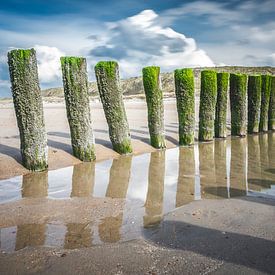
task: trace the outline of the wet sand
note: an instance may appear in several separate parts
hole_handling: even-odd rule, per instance
[[[274,258],[275,252],[275,242],[274,211],[275,201],[262,198],[239,198],[228,200],[208,200],[196,201],[182,207],[166,215],[160,226],[149,230],[140,239],[122,243],[113,243],[87,248],[78,248],[79,243],[75,243],[75,249],[70,250],[47,247],[27,247],[11,254],[7,253],[0,253],[0,274],[143,274],[274,274],[275,266]],[[72,239],[68,238],[67,243]]]

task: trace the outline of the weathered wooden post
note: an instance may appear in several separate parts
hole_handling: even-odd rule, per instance
[[[70,128],[73,153],[74,156],[83,161],[90,161],[95,160],[95,143],[92,128],[89,102],[87,74],[86,67],[86,59],[81,57],[61,57],[61,63],[63,78],[63,82],[66,106],[68,120]]]
[[[260,111],[261,107],[261,76],[259,75],[249,75],[248,80],[248,133],[250,134],[259,132]]]
[[[194,82],[194,77],[192,69],[178,69],[174,71],[175,89],[177,103],[177,107],[179,124],[179,145],[189,145],[194,143],[194,138],[195,116],[195,105]]]
[[[148,110],[148,125],[150,136],[150,142],[153,147],[158,149],[166,147],[165,141],[164,126],[164,111],[163,98],[163,94],[160,83],[160,67],[151,66],[143,68],[142,72],[143,76],[143,84],[146,97],[147,106]]]
[[[129,128],[122,96],[122,93],[119,82],[119,70],[118,63],[113,61],[101,61],[96,64],[95,68],[95,72],[97,81],[98,89],[103,106],[104,111],[107,122],[108,123],[110,140],[111,140],[113,147],[115,151],[121,154],[126,154],[132,152],[132,148],[130,136],[130,132]]]
[[[201,72],[201,85],[200,96],[199,119],[199,141],[208,141],[213,140],[214,134],[214,127],[215,109],[217,97],[217,72],[209,70],[205,70]]]
[[[29,49],[25,50],[21,49],[13,50],[8,53],[8,60],[14,106],[17,119],[18,129],[19,127],[21,146],[20,144],[23,165],[29,170],[40,171],[47,169],[48,165],[48,152],[46,132],[45,128],[43,110],[42,98],[39,84],[37,66],[36,53],[34,49]]]
[[[231,135],[236,136],[244,136],[246,135],[247,127],[247,106],[246,102],[247,90],[247,75],[243,74],[230,74],[230,98],[231,120]]]
[[[275,76],[271,76],[271,83],[270,100],[269,104],[268,121],[269,130],[275,131]]]
[[[269,75],[262,75],[262,80],[261,99],[261,106],[260,121],[259,128],[260,132],[264,132],[268,131],[268,113],[270,97],[271,85],[271,76]]]
[[[225,72],[221,72],[223,73],[217,73],[217,100],[216,104],[215,123],[215,137],[219,138],[223,138],[226,137],[227,133],[226,123],[227,115],[227,108],[228,94],[229,74]]]

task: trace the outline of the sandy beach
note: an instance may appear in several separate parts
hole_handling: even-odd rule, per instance
[[[81,162],[72,156],[72,153],[69,128],[66,115],[65,103],[52,103],[44,102],[44,112],[47,135],[48,135],[49,157],[49,170],[51,170],[73,165]],[[28,171],[21,165],[20,144],[19,136],[14,109],[12,103],[0,103],[0,115],[1,119],[0,124],[0,179],[10,178],[11,177],[28,173]],[[147,124],[147,110],[145,100],[137,100],[135,101],[129,100],[124,102],[131,133],[133,148],[133,154],[140,154],[146,152],[150,152],[155,149],[149,145],[149,136]],[[101,102],[91,102],[91,112],[96,143],[96,149],[97,161],[100,161],[119,156],[112,148],[109,138],[108,129]],[[167,148],[172,148],[178,145],[177,124],[178,119],[177,115],[175,98],[165,100],[165,123]]]
[[[49,172],[31,173],[21,165],[20,144],[15,115],[12,103],[1,103],[0,112],[0,199],[0,274],[179,274],[274,274],[275,234],[274,228],[275,206],[274,193],[275,133],[268,133],[240,138],[217,139],[213,142],[196,144],[190,147],[178,147],[178,123],[175,98],[167,98],[164,102],[167,151],[157,151],[149,145],[146,104],[144,100],[124,100],[132,138],[133,156],[121,157],[113,151],[108,135],[108,128],[100,102],[91,102],[91,112],[96,143],[97,162],[82,163],[71,155],[70,135],[64,102],[44,102],[44,111],[49,150]],[[195,112],[198,120],[198,99]]]

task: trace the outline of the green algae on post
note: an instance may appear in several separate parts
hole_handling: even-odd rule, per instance
[[[215,109],[217,97],[217,72],[210,70],[205,70],[201,72],[201,85],[200,96],[199,119],[199,141],[208,141],[213,140],[214,132],[214,125]]]
[[[270,98],[271,84],[271,76],[269,75],[262,75],[262,80],[261,99],[261,106],[260,119],[259,130],[260,132],[264,132],[268,131],[268,111]]]
[[[160,84],[160,67],[153,66],[149,66],[142,69],[143,79],[143,84],[146,98],[148,113],[148,125],[150,136],[150,142],[153,147],[159,149],[166,147],[165,141],[164,126],[164,112],[163,97],[163,93]]]
[[[20,136],[20,145],[23,165],[29,170],[40,171],[47,169],[48,165],[48,153],[47,140],[44,119],[42,97],[39,85],[37,65],[36,54],[35,49],[17,49],[9,52],[8,55],[8,61],[10,76],[12,93],[14,105]]]
[[[194,143],[194,137],[195,115],[195,104],[194,81],[194,75],[192,69],[178,69],[174,71],[175,89],[177,105],[178,116],[179,124],[179,145],[190,145]]]
[[[114,150],[120,154],[126,154],[132,152],[132,147],[131,143],[130,132],[123,100],[119,80],[119,70],[118,63],[114,61],[101,61],[96,64],[95,68],[95,72],[96,76],[98,89],[107,122],[108,123],[110,140],[111,140]]]
[[[259,131],[260,112],[261,106],[261,76],[259,75],[249,75],[248,80],[248,129],[247,129],[249,134],[256,133],[260,132]]]
[[[230,74],[230,99],[231,121],[231,135],[236,136],[245,136],[247,131],[247,106],[246,102],[247,88],[247,75],[243,74]]]
[[[95,145],[90,112],[88,88],[88,81],[86,67],[86,59],[81,57],[60,57],[62,70],[64,91],[68,121],[70,126],[72,149],[73,147],[73,155],[82,161],[90,161],[95,160]]]
[[[229,73],[223,72],[221,73],[217,73],[217,99],[216,106],[215,121],[214,126],[215,124],[215,137],[219,138],[223,138],[226,137],[227,133],[226,123],[227,115],[227,111],[228,91],[229,77]]]
[[[269,105],[268,120],[268,129],[274,131],[275,131],[275,76],[271,76],[271,82],[270,99]]]

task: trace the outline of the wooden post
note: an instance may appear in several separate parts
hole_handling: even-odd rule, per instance
[[[271,79],[271,83],[270,100],[269,104],[268,121],[269,130],[275,131],[275,76],[272,76]]]
[[[23,50],[22,48],[17,50],[13,50],[8,53],[8,60],[14,106],[17,119],[18,129],[19,127],[21,146],[20,144],[23,165],[29,170],[40,171],[47,169],[48,165],[48,152],[47,141],[43,110],[42,97],[39,85],[37,66],[36,53],[34,49]]]
[[[231,120],[231,135],[236,136],[245,136],[247,131],[247,106],[246,102],[247,88],[247,75],[241,74],[230,74],[230,98]]]
[[[115,151],[121,154],[126,154],[132,152],[132,148],[130,136],[130,132],[129,128],[122,96],[122,93],[119,82],[119,68],[117,62],[111,61],[100,61],[95,67],[95,72],[97,81],[98,89],[103,106],[104,111],[105,115],[109,128],[109,134],[113,147]]]
[[[143,82],[147,105],[148,111],[148,124],[150,135],[150,139],[151,145],[155,148],[160,149],[166,147],[165,141],[164,126],[164,113],[163,98],[163,94],[160,83],[160,68],[155,66],[149,66],[151,67],[146,67],[142,69],[143,77]]]
[[[215,71],[207,70],[201,71],[201,86],[200,97],[199,120],[199,141],[209,141],[213,140],[214,132],[214,123],[215,111],[217,96],[217,75]]]
[[[262,83],[261,102],[261,108],[260,121],[259,128],[260,132],[264,132],[268,131],[268,112],[270,97],[271,76],[269,75],[262,75]]]
[[[63,82],[66,106],[67,114],[71,135],[71,140],[74,156],[83,161],[90,161],[95,160],[95,143],[92,128],[89,102],[88,87],[88,82],[86,68],[86,59],[79,57],[61,57],[61,63],[63,78]]]
[[[261,105],[261,76],[259,75],[250,75],[248,78],[248,133],[250,134],[259,132],[260,113]]]
[[[225,138],[227,134],[226,122],[227,116],[228,87],[229,81],[229,74],[224,72],[222,73],[218,73],[217,76],[217,100],[216,104],[215,123],[215,137],[218,138]]]
[[[179,145],[189,145],[194,143],[194,138],[195,116],[195,104],[194,81],[194,77],[192,69],[178,69],[174,71],[175,89],[177,103],[177,107],[179,124]]]

